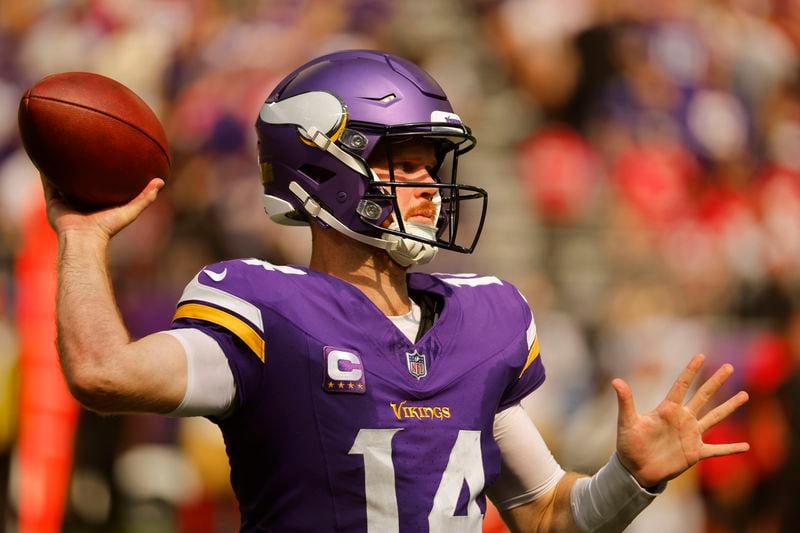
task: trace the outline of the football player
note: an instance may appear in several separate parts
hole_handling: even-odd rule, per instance
[[[475,247],[486,211],[486,191],[456,182],[458,159],[476,143],[437,83],[416,65],[393,55],[370,51],[344,51],[317,58],[288,75],[265,101],[256,123],[267,214],[279,224],[309,224],[314,242],[310,267],[277,265],[255,258],[230,260],[202,268],[186,288],[177,306],[172,329],[131,342],[117,311],[108,277],[106,253],[109,240],[153,202],[163,182],[155,178],[131,204],[92,214],[76,213],[45,184],[49,219],[59,236],[58,332],[62,369],[77,400],[100,412],[149,412],[180,416],[207,416],[221,427],[230,460],[232,484],[240,504],[242,531],[480,532],[488,492],[512,531],[621,531],[675,477],[703,458],[745,452],[747,443],[705,444],[701,434],[748,400],[743,391],[701,416],[709,400],[734,370],[725,364],[685,402],[688,391],[704,360],[694,356],[656,411],[637,414],[628,384],[618,379],[612,382],[619,399],[618,448],[606,466],[591,477],[563,472],[519,403],[546,378],[533,316],[523,296],[510,283],[487,275],[408,273],[409,267],[431,261],[440,248],[468,254]]]

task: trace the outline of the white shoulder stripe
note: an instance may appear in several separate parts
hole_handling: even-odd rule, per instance
[[[532,313],[529,325],[526,332],[526,337],[528,349],[530,350],[536,338],[537,330],[534,319]]]
[[[263,336],[264,331],[263,320],[259,309],[254,305],[245,300],[220,289],[204,285],[199,282],[199,273],[186,287],[180,299],[179,305],[188,301],[196,301],[209,303],[233,312],[247,320],[257,328]]]
[[[282,265],[274,265],[266,261],[255,259],[243,259],[242,262],[252,266],[261,266],[264,270],[271,271],[277,271],[285,274],[294,275],[307,275],[304,271],[294,267]]]
[[[530,323],[526,332],[527,347],[530,350],[534,342],[536,337],[537,331],[532,311],[531,310]],[[527,300],[520,290],[516,290],[525,303],[529,305]]]
[[[502,285],[500,279],[494,276],[468,277],[461,276],[461,277],[446,278],[440,277],[441,281],[457,287],[477,287],[496,284],[497,285]]]

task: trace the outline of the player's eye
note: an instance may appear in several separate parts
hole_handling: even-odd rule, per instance
[[[439,167],[441,167],[437,164],[436,166],[426,166],[425,168],[428,174],[433,178],[435,182],[440,183],[441,179],[438,173]]]
[[[416,162],[411,162],[407,161],[400,164],[400,167],[403,172],[409,174],[419,171],[422,167],[423,169],[422,165]]]

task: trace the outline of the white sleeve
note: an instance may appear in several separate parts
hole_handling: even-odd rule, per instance
[[[186,328],[164,331],[180,342],[184,349],[187,361],[187,383],[185,395],[180,405],[167,416],[211,416],[224,417],[232,408],[236,394],[235,382],[225,354],[215,340],[198,329]]]
[[[537,499],[552,489],[566,473],[554,458],[533,422],[518,402],[495,415],[494,424],[494,437],[500,449],[502,465],[499,477],[487,492],[494,505],[501,510],[507,510]]]
[[[666,487],[666,481],[650,489],[643,488],[630,472],[626,469],[615,452],[607,464],[591,477],[582,477],[575,482],[572,488],[570,498],[572,512],[580,531],[602,533],[623,531]]]

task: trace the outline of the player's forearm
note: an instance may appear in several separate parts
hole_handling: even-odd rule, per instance
[[[527,504],[501,512],[504,521],[513,533],[524,533],[575,532],[579,531],[574,518],[571,507],[571,490],[579,476],[574,473],[567,473],[549,493],[542,497]]]
[[[115,365],[113,359],[120,356],[130,339],[117,309],[108,274],[106,257],[109,238],[95,233],[74,231],[61,233],[59,239],[57,316],[59,354],[64,373],[71,390],[78,400],[92,408],[100,396],[112,394]]]
[[[513,533],[563,532],[580,531],[598,533],[618,533],[624,530],[652,501],[665,487],[665,483],[650,490],[644,489],[624,467],[615,454],[608,463],[593,476],[587,477],[572,473],[567,473],[549,493],[527,504],[506,511],[501,514]]]
[[[544,509],[538,526],[534,531],[538,532],[567,533],[578,532],[579,529],[575,521],[571,506],[571,493],[573,486],[579,475],[574,473],[567,473],[557,484],[552,498]]]

